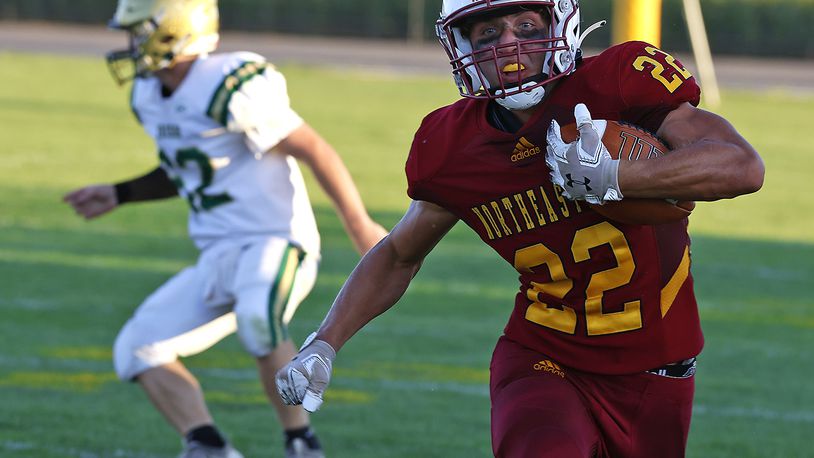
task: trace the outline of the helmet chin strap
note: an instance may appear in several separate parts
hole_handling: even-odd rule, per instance
[[[520,91],[514,94],[503,97],[499,97],[505,92],[501,90],[494,91],[497,97],[495,101],[508,110],[525,110],[531,108],[539,103],[545,97],[545,86],[540,86],[527,91],[523,90],[538,83],[534,81],[528,81],[520,86]]]

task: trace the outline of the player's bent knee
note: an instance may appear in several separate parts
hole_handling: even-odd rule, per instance
[[[546,410],[519,407],[512,410],[512,415],[508,415],[501,419],[496,419],[500,426],[493,431],[493,447],[496,457],[503,458],[590,458],[594,457],[597,443],[593,438],[593,431],[586,431],[582,428],[574,428],[566,422],[561,424],[558,418],[552,418]]]
[[[500,458],[592,458],[596,455],[593,447],[585,448],[584,440],[574,438],[572,432],[552,425],[543,425],[530,428],[505,435],[499,443],[495,445],[495,457]]]
[[[554,375],[536,374],[532,376],[519,378],[492,392],[492,434],[493,450],[496,456],[503,458],[539,457],[574,458],[592,458],[599,443],[599,432],[577,393],[565,380]]]
[[[268,354],[278,347],[281,343],[290,339],[287,326],[280,320],[258,314],[237,312],[236,315],[238,326],[237,334],[246,351],[256,357],[260,357]]]
[[[289,338],[284,314],[289,302],[287,292],[279,293],[274,284],[259,284],[241,289],[234,310],[237,327],[237,334],[243,346],[247,352],[256,357],[260,357],[270,353],[282,342]]]
[[[120,332],[115,340],[113,348],[113,357],[114,369],[119,379],[123,381],[132,381],[139,375],[149,369],[177,360],[177,355],[166,350],[162,351],[160,347],[154,344],[146,343],[138,337],[138,333],[134,332],[132,324],[128,322]]]

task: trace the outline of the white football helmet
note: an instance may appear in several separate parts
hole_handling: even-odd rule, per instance
[[[604,23],[596,24],[580,36],[579,0],[443,0],[440,17],[436,25],[436,34],[449,57],[454,79],[462,97],[493,99],[510,110],[524,110],[532,107],[541,101],[545,94],[545,84],[574,72],[582,39],[593,30]],[[526,40],[474,50],[472,43],[462,30],[462,26],[468,25],[479,16],[501,14],[504,10],[508,14],[521,7],[530,10],[540,10],[545,18],[550,20],[549,31],[543,39]],[[519,60],[520,54],[545,53],[543,68],[539,75],[521,80],[505,76],[498,69],[497,57],[501,49],[516,52]],[[490,83],[484,76],[482,66],[494,66],[499,81]]]
[[[217,0],[120,0],[113,18],[108,27],[128,31],[130,43],[128,49],[109,52],[106,57],[109,68],[115,80],[121,84],[135,77],[141,77],[161,69],[172,67],[179,56],[186,56],[204,54],[215,50],[219,39],[218,30],[219,20]]]

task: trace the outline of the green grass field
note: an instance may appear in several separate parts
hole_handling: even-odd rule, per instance
[[[179,201],[129,206],[90,224],[76,217],[60,198],[69,189],[92,182],[121,180],[144,172],[156,165],[153,145],[136,124],[127,108],[128,91],[116,89],[101,60],[0,53],[0,308],[0,457],[169,457],[178,452],[180,442],[136,386],[118,382],[112,371],[110,347],[117,331],[143,297],[196,257],[186,236],[185,205]],[[707,343],[698,371],[696,405],[688,457],[812,457],[811,434],[814,429],[814,301],[810,292],[814,277],[814,200],[805,193],[814,178],[814,148],[807,137],[814,106],[814,98],[784,93],[726,92],[722,112],[763,153],[768,175],[762,192],[730,201],[700,204],[691,219],[697,288]],[[488,360],[513,303],[516,275],[460,224],[435,250],[399,305],[364,329],[340,354],[325,406],[312,417],[330,457],[489,457]],[[284,66],[294,107],[341,151],[375,217],[390,227],[407,207],[403,165],[414,130],[425,113],[458,97],[450,78],[362,74]],[[278,426],[254,373],[254,362],[231,337],[204,354],[187,360],[191,369],[199,375],[215,418],[247,457],[279,456],[282,440]],[[300,310],[291,331],[299,341],[316,327],[357,259],[327,201],[308,176],[324,242],[322,272],[314,292]]]

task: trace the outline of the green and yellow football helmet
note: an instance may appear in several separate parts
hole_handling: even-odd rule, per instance
[[[111,28],[127,31],[129,36],[129,48],[110,52],[106,56],[108,66],[117,84],[122,84],[136,77],[142,77],[158,70],[172,67],[180,56],[190,56],[208,53],[216,49],[219,37],[218,32],[219,20],[217,0],[119,0],[115,14],[109,24]]]

